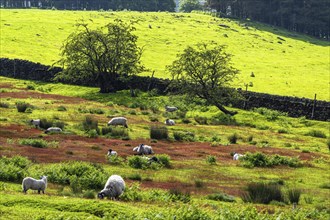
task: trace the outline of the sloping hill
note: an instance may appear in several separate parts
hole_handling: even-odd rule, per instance
[[[242,23],[237,21],[212,17],[208,15],[156,12],[152,13],[142,12],[105,12],[71,11],[23,10],[5,10],[1,9],[1,41],[0,56],[4,57],[25,59],[46,64],[51,64],[59,59],[61,46],[66,37],[76,29],[74,25],[78,20],[83,19],[95,27],[99,27],[117,18],[127,21],[133,21],[136,28],[136,33],[139,37],[139,45],[144,47],[143,64],[155,72],[155,77],[169,77],[165,69],[185,47],[203,41],[215,41],[227,45],[228,52],[233,54],[233,65],[242,71],[240,77],[237,81],[237,87],[244,87],[244,84],[250,84],[249,90],[268,93],[313,98],[316,92],[318,99],[329,100],[329,43],[304,36],[295,34],[263,25],[249,22]],[[252,71],[256,77],[250,77]]]

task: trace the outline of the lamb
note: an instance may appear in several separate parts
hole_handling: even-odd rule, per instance
[[[126,128],[128,128],[127,121],[128,120],[124,117],[115,117],[113,118],[108,122],[108,126],[112,125],[116,126],[117,125],[121,125],[125,127]]]
[[[239,160],[239,158],[244,157],[244,155],[234,152],[233,159],[234,160]]]
[[[37,190],[38,190],[39,195],[41,190],[42,191],[44,195],[44,192],[47,186],[47,176],[43,176],[42,175],[41,180],[37,180],[31,177],[27,177],[23,179],[22,184],[22,188],[24,193],[26,193],[28,189]]]
[[[152,154],[154,153],[151,146],[143,144],[140,144],[140,145],[132,149],[134,150],[132,151],[136,151],[138,155],[145,155]]]
[[[62,129],[58,127],[49,127],[45,132],[46,134],[51,132],[54,133],[61,133],[62,131]]]
[[[118,199],[119,196],[122,195],[125,189],[125,182],[121,176],[117,175],[111,175],[107,181],[105,185],[103,190],[99,193],[98,194],[98,198],[102,199],[105,197],[107,197],[111,199]]]
[[[165,106],[165,110],[168,112],[173,112],[178,110],[178,108],[173,106]]]
[[[165,122],[165,124],[171,126],[175,125],[175,121],[171,119],[166,119]]]
[[[32,124],[37,128],[40,127],[40,119],[33,119],[29,122]]]
[[[118,155],[116,151],[114,151],[111,149],[109,149],[107,155],[108,156],[117,156]]]

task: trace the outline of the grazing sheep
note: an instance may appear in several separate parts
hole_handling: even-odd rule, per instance
[[[49,127],[45,132],[46,134],[51,132],[54,133],[61,133],[62,131],[62,129],[58,127]]]
[[[32,124],[37,128],[40,126],[40,119],[34,119],[33,121],[33,119],[29,122]]]
[[[173,112],[178,110],[178,108],[173,106],[165,106],[165,110],[168,112]]]
[[[171,126],[175,125],[175,121],[171,119],[166,119],[165,122],[165,124]]]
[[[140,144],[140,145],[132,149],[134,150],[132,151],[136,151],[138,155],[145,155],[152,154],[154,153],[151,146],[143,144]]]
[[[234,152],[233,159],[234,160],[239,160],[240,157],[244,157],[244,155],[237,153]]]
[[[24,178],[22,182],[22,189],[25,194],[28,189],[37,190],[38,190],[39,195],[41,190],[42,191],[44,195],[44,192],[47,186],[47,176],[43,176],[42,175],[41,180],[37,180],[33,178],[29,177]]]
[[[118,155],[116,151],[114,151],[111,149],[109,149],[107,155],[108,156],[117,156]]]
[[[105,197],[107,197],[111,199],[118,199],[119,196],[124,192],[125,188],[125,182],[121,176],[117,175],[111,175],[107,181],[105,185],[103,190],[99,193],[98,194],[98,198],[102,199]]]
[[[116,126],[117,125],[121,125],[127,128],[128,128],[127,121],[128,120],[124,117],[116,117],[112,118],[108,123],[108,126],[112,125]]]

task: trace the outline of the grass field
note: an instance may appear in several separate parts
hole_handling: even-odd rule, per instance
[[[227,45],[227,51],[233,55],[233,65],[242,72],[235,86],[244,88],[244,84],[252,83],[253,87],[248,90],[276,94],[312,98],[316,92],[318,99],[329,101],[329,49],[330,43],[280,29],[247,21],[237,21],[225,19],[194,13],[187,14],[158,12],[153,13],[145,12],[101,12],[79,11],[21,10],[1,9],[1,27],[0,56],[4,57],[25,59],[50,65],[59,59],[60,49],[67,36],[75,30],[74,24],[79,20],[83,19],[94,27],[100,27],[117,18],[134,22],[139,39],[138,44],[144,47],[143,62],[147,68],[155,72],[155,77],[169,77],[169,73],[165,71],[167,65],[171,64],[176,55],[189,45],[201,42],[214,41]],[[143,75],[152,75],[149,71]],[[252,71],[256,77],[250,77]]]
[[[182,103],[181,97],[170,97],[154,96],[148,93],[140,93],[138,97],[131,98],[128,91],[123,91],[116,94],[99,94],[96,88],[37,82],[0,77],[0,112],[0,156],[1,171],[0,176],[0,219],[101,219],[243,219],[329,219],[329,178],[329,122],[310,121],[303,118],[288,118],[277,112],[239,111],[228,126],[226,120],[216,121],[219,111],[214,108]],[[250,182],[273,182],[280,185],[284,193],[293,188],[302,190],[298,208],[292,211],[292,206],[287,196],[284,202],[273,202],[269,205],[246,203],[240,198]],[[149,169],[136,169],[129,166],[128,162],[133,154],[132,148],[141,143],[152,145],[156,155],[169,155],[171,167],[156,167]],[[265,155],[278,155],[289,158],[297,158],[302,167],[291,167],[287,165],[247,168],[242,161],[234,161],[230,153],[235,151],[243,154],[259,152]],[[107,121],[114,116],[124,116],[128,118],[128,138],[97,135],[84,131],[82,124],[86,115],[98,120],[99,129],[106,127]],[[119,174],[126,180],[127,188],[120,201],[99,200],[95,197],[110,174]],[[39,195],[35,192],[28,191],[27,195],[22,195],[20,183],[23,177],[28,175],[36,178],[44,174],[48,174],[49,182],[45,195]],[[42,117],[48,120],[64,123],[64,133],[48,135],[30,125],[29,120]],[[167,117],[175,118],[176,125],[168,128],[169,139],[164,140],[154,140],[150,138],[150,126],[155,125],[161,126]],[[116,164],[110,164],[104,156],[109,148],[117,151],[122,159]],[[207,196],[220,194],[232,196],[236,202],[214,201]],[[164,111],[163,106],[170,103],[188,111],[168,114]],[[189,132],[195,136],[191,141],[179,141],[175,139],[176,132]],[[33,105],[25,113],[17,112],[16,103],[22,101]],[[26,144],[25,139],[44,141],[46,147],[40,148]],[[30,161],[23,159],[7,159],[18,155],[27,157]],[[237,134],[237,143],[230,143],[230,137]],[[216,163],[212,164],[208,162],[211,155],[216,159]],[[207,124],[199,123],[202,117],[206,118]],[[79,176],[83,171],[90,172]]]

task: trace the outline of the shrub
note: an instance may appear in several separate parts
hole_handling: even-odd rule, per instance
[[[64,129],[65,123],[60,121],[56,121],[52,123],[54,124],[51,126],[62,128],[60,129]]]
[[[51,121],[47,121],[49,120],[42,118],[44,119],[40,119],[40,128],[47,129],[48,129],[48,128],[53,126],[53,122]]]
[[[4,102],[0,102],[0,108],[9,108],[9,104]]]
[[[23,102],[18,102],[16,103],[16,107],[19,113],[20,112],[25,112],[28,108],[32,108],[33,106],[27,103]]]
[[[247,140],[250,144],[253,140],[253,135],[249,135],[247,139]]]
[[[325,138],[327,137],[325,133],[321,131],[317,130],[311,130],[304,135],[309,136],[320,138]]]
[[[287,116],[287,113],[280,112],[278,111],[265,108],[261,107],[262,108],[255,108],[254,111],[262,115],[264,115],[266,119],[270,121],[274,121],[278,119],[279,116]]]
[[[136,173],[130,175],[129,174],[128,179],[133,180],[141,181],[142,179],[141,175]]]
[[[184,192],[178,188],[173,188],[169,190],[169,192],[170,198],[172,202],[179,201],[184,202],[182,203],[186,203],[190,202],[191,196],[190,198],[190,193],[188,192]]]
[[[1,157],[0,158],[0,165],[1,169],[0,174],[0,180],[3,181],[20,182],[27,174],[26,168],[30,166],[32,162],[28,159],[25,157],[20,156],[16,156],[9,158],[3,156]]]
[[[214,193],[207,196],[207,199],[212,200],[218,201],[231,202],[235,202],[235,198],[234,197],[221,192],[217,193]]]
[[[211,119],[211,120],[210,124],[215,125],[235,125],[237,124],[236,119],[231,116],[230,116],[226,114],[221,113],[214,115]]]
[[[26,89],[31,90],[35,90],[35,87],[32,85],[27,85]]]
[[[91,108],[93,109],[89,109],[89,113],[94,114],[103,114],[106,112],[102,109],[98,108],[97,109]]]
[[[19,142],[19,144],[23,145],[27,145],[38,148],[46,148],[48,145],[47,141],[40,139],[21,139]]]
[[[111,155],[113,156],[108,156],[107,159],[108,163],[114,165],[119,165],[123,163],[124,161],[125,160],[121,157],[117,155]]]
[[[167,127],[163,126],[151,126],[150,131],[150,138],[153,139],[168,139],[168,131]]]
[[[176,131],[172,134],[174,135],[174,139],[178,141],[188,141],[193,142],[195,139],[195,134],[191,132],[181,131]]]
[[[94,199],[95,198],[95,194],[94,191],[90,190],[88,190],[84,192],[82,197],[88,199]]]
[[[252,168],[253,167],[270,167],[275,166],[284,165],[292,167],[300,167],[303,165],[297,157],[289,158],[291,157],[282,156],[278,155],[268,156],[262,153],[258,152],[254,153],[248,153],[243,157],[242,157],[240,161],[242,162],[244,167]]]
[[[98,120],[93,118],[94,117],[88,116],[87,115],[82,123],[83,127],[83,129],[86,131],[93,130],[94,128],[94,130],[98,129]]]
[[[212,165],[216,164],[216,157],[211,155],[208,155],[206,159],[206,161],[207,163]]]
[[[142,157],[138,156],[131,156],[127,158],[128,162],[128,165],[133,168],[138,169],[147,169],[149,165],[147,160]]]
[[[151,115],[150,117],[149,115],[149,120],[152,122],[158,122],[159,120],[157,116]]]
[[[229,138],[227,138],[230,143],[232,144],[236,144],[237,143],[238,135],[235,133],[229,136],[227,137]]]
[[[270,183],[249,183],[251,184],[248,184],[245,194],[244,192],[241,197],[244,202],[260,203],[264,204],[268,204],[272,201],[284,202],[284,197],[279,185],[278,184]]]
[[[195,180],[195,187],[198,188],[203,188],[205,185],[203,181],[199,179]]]
[[[285,129],[282,128],[278,130],[278,133],[287,133],[289,132]]]
[[[98,136],[98,132],[97,131],[93,129],[94,130],[89,130],[87,133],[87,137],[92,138],[97,138]]]
[[[131,186],[126,188],[124,193],[120,196],[120,199],[124,201],[131,201],[133,202],[142,201],[142,197],[140,188],[138,184],[134,184]],[[112,215],[111,217],[113,217]]]
[[[119,138],[120,137],[129,139],[129,137],[128,130],[123,127],[118,127],[120,126],[116,127],[113,126],[109,127],[110,128],[110,132],[107,133],[107,137],[108,136]],[[106,131],[108,131],[107,129]]]
[[[288,189],[287,193],[289,201],[292,203],[290,204],[295,204],[293,203],[299,204],[300,197],[301,195],[301,191],[300,189],[292,188],[290,189]]]
[[[60,106],[56,109],[59,111],[67,111],[66,107],[64,106]]]
[[[207,118],[206,117],[196,116],[195,115],[194,119],[198,124],[203,125],[207,125],[208,123],[207,122]]]
[[[169,155],[165,154],[159,154],[161,155],[156,155],[156,156],[158,159],[161,165],[167,168],[170,168],[171,166],[171,159]]]

